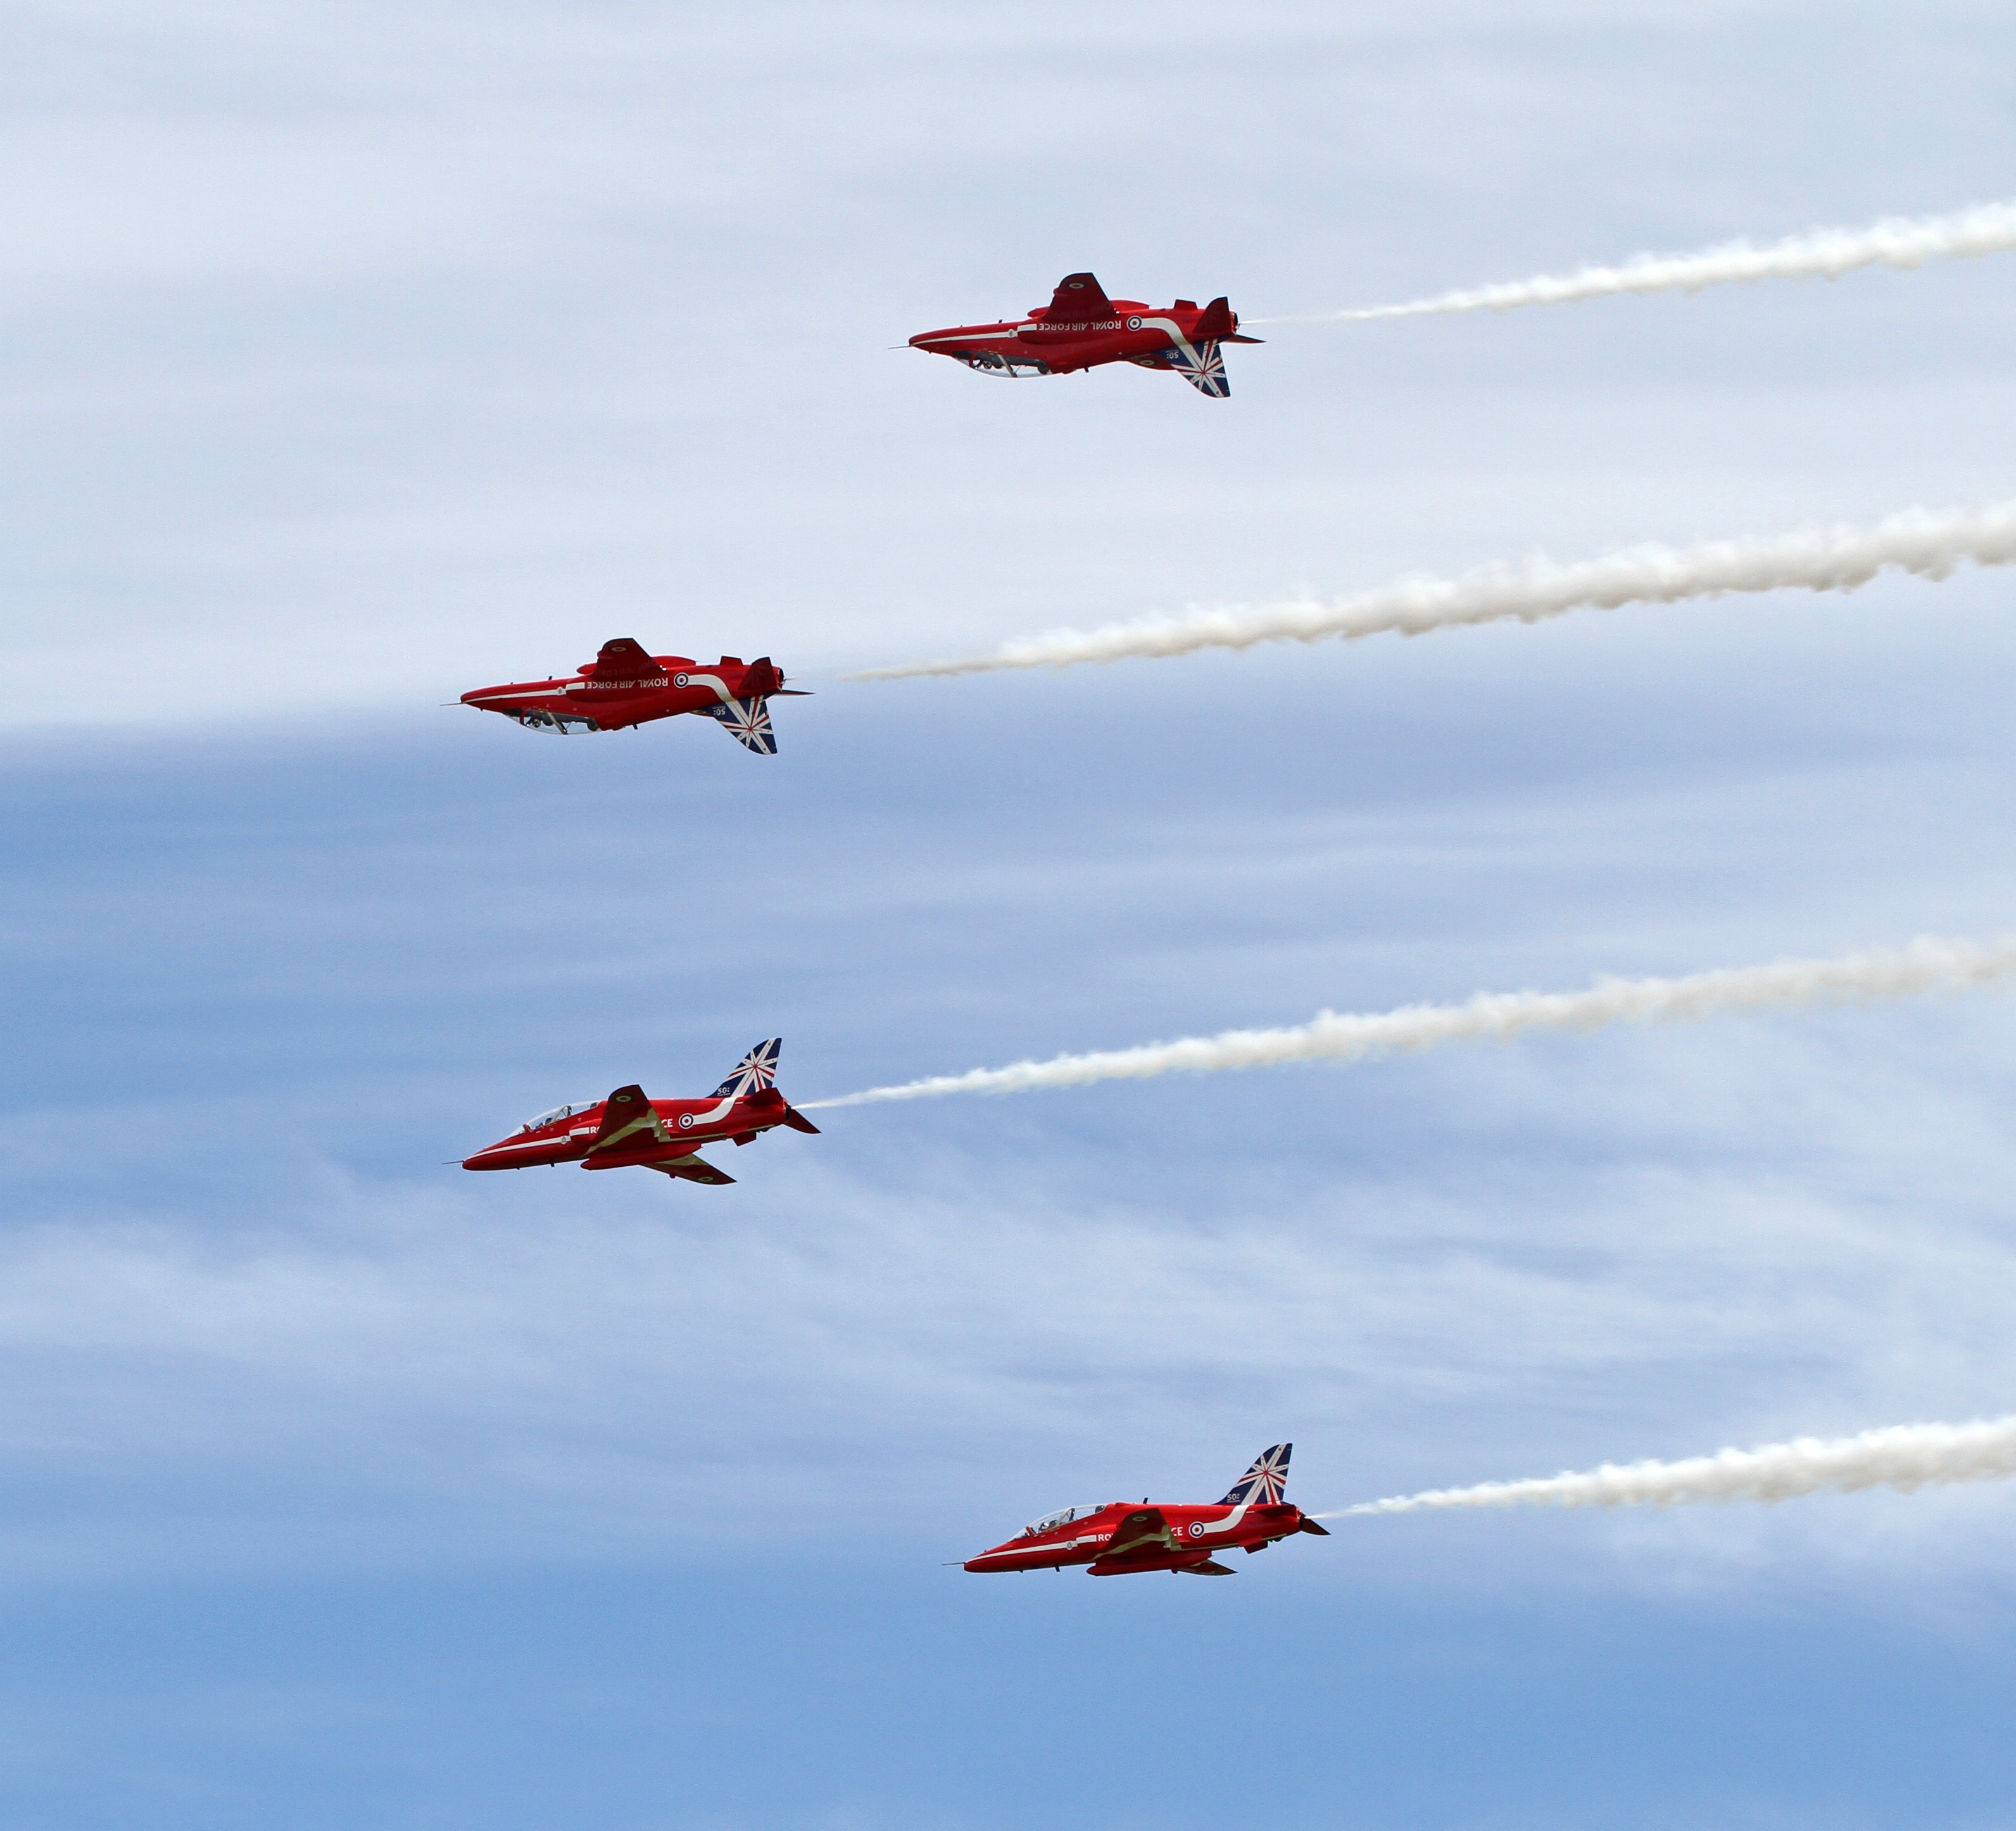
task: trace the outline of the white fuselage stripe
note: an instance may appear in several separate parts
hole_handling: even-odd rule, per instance
[[[569,694],[587,692],[596,686],[596,682],[585,680],[567,682],[558,686],[540,685],[516,688],[471,696],[466,703],[480,706],[494,700],[524,700],[562,697]],[[718,674],[689,674],[686,688],[670,687],[672,691],[684,691],[693,688],[711,688],[720,703],[733,703],[736,696]],[[670,682],[633,689],[638,692],[664,692]],[[610,696],[621,696],[622,689]]]
[[[1223,1536],[1237,1530],[1255,1502],[1250,1498],[1233,1507],[1223,1519],[1213,1522],[1195,1522],[1204,1525],[1205,1531],[1192,1538],[1186,1527],[1180,1535],[1172,1533],[1171,1536],[1177,1540],[1174,1549],[1206,1549],[1201,1541]],[[1112,1534],[1103,1534],[1026,1548],[1010,1549],[984,1553],[978,1560],[1072,1551],[1085,1545],[1108,1541]],[[1136,1544],[1160,1542],[1157,1535],[1151,1534]]]
[[[1102,1542],[1105,1534],[1088,1538],[1079,1538],[1021,1549],[1010,1549],[983,1553],[975,1562],[992,1558],[1005,1558],[1021,1556],[1035,1556],[1071,1551],[1084,1545]]]
[[[1138,334],[1139,330],[1155,329],[1165,332],[1175,343],[1194,359],[1197,353],[1180,326],[1171,318],[1142,317],[1138,326],[1114,331],[1087,331],[1083,334],[1088,341],[1126,334]],[[928,343],[937,344],[958,341],[989,341],[1020,337],[1024,331],[1043,331],[1054,328],[1039,321],[1030,321],[988,330],[950,333],[927,339]]]

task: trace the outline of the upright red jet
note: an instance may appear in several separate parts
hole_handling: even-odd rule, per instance
[[[956,327],[920,334],[909,339],[910,347],[949,356],[981,373],[1010,376],[1061,374],[1123,361],[1153,369],[1174,370],[1206,396],[1226,399],[1230,393],[1219,347],[1223,343],[1256,344],[1262,340],[1237,334],[1237,320],[1222,295],[1202,308],[1187,299],[1161,309],[1136,300],[1109,299],[1095,276],[1089,272],[1069,275],[1059,284],[1049,307],[1032,308],[1024,319]]]
[[[1327,1529],[1282,1498],[1293,1445],[1285,1443],[1265,1450],[1216,1506],[1109,1503],[1102,1506],[1064,1508],[1028,1525],[1018,1536],[965,1563],[967,1571],[985,1573],[1085,1565],[1094,1577],[1157,1570],[1211,1576],[1237,1573],[1215,1561],[1213,1553],[1236,1548],[1253,1553],[1298,1532],[1328,1536]]]
[[[513,1169],[578,1160],[589,1171],[635,1165],[697,1183],[720,1185],[736,1181],[695,1154],[699,1145],[730,1139],[740,1146],[779,1124],[815,1135],[820,1129],[790,1106],[773,1084],[782,1040],[772,1038],[754,1047],[726,1080],[705,1099],[651,1099],[635,1085],[619,1088],[600,1103],[560,1106],[527,1122],[516,1134],[463,1160],[463,1168],[473,1171]]]
[[[777,747],[766,703],[769,696],[808,696],[783,687],[784,677],[766,656],[749,664],[728,656],[710,665],[678,656],[653,656],[630,638],[605,642],[593,663],[577,669],[575,675],[479,689],[462,695],[462,703],[503,714],[534,730],[562,733],[619,729],[681,714],[694,713],[715,718],[752,753],[775,755]]]

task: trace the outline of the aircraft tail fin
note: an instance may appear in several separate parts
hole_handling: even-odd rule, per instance
[[[776,756],[778,747],[765,696],[740,698],[704,708],[704,714],[718,720],[730,736],[754,754]]]
[[[769,1088],[775,1082],[777,1063],[781,1050],[781,1038],[772,1038],[755,1045],[724,1082],[716,1088],[709,1098],[742,1097]]]
[[[1082,322],[1111,318],[1114,311],[1110,300],[1096,277],[1088,272],[1068,275],[1058,284],[1046,315],[1051,321],[1064,323]]]
[[[1229,1506],[1247,1502],[1255,1505],[1273,1505],[1282,1500],[1292,1448],[1291,1443],[1283,1443],[1264,1450],[1219,1504]]]
[[[1228,398],[1230,392],[1218,340],[1207,339],[1186,346],[1180,343],[1161,353],[1166,362],[1207,397]]]

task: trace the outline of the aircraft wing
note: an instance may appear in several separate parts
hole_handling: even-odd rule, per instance
[[[640,1085],[634,1084],[614,1091],[607,1098],[599,1128],[588,1148],[589,1156],[616,1149],[635,1150],[653,1142],[668,1143],[673,1142]]]
[[[663,1160],[643,1166],[672,1177],[713,1185],[731,1185],[736,1180],[708,1164],[696,1154],[689,1154],[682,1157]]]
[[[1121,1559],[1130,1555],[1165,1552],[1177,1549],[1165,1516],[1158,1507],[1146,1507],[1128,1513],[1115,1528],[1110,1542],[1099,1552],[1101,1562]]]
[[[635,639],[625,638],[607,641],[599,650],[595,664],[599,676],[607,678],[641,676],[647,678],[660,675],[664,671],[651,656]]]
[[[1077,323],[1110,318],[1113,314],[1112,304],[1096,277],[1088,272],[1067,275],[1057,288],[1046,317],[1053,323]]]

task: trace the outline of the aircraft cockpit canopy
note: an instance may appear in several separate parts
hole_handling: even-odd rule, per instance
[[[1062,1509],[1037,1520],[1024,1528],[1022,1536],[1038,1536],[1103,1511],[1103,1505],[1082,1505]]]
[[[527,1121],[520,1130],[527,1132],[536,1131],[580,1113],[588,1110],[596,1103],[582,1103],[560,1106]]]

